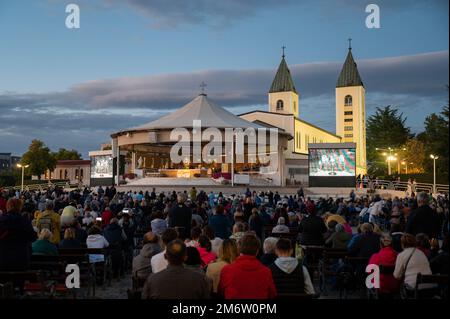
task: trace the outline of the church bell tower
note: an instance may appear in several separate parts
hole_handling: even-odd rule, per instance
[[[347,56],[336,85],[336,134],[342,137],[342,142],[351,142],[356,143],[356,174],[367,174],[366,151],[366,137],[365,88],[358,71],[357,65],[352,54],[351,39],[349,39],[349,47]]]

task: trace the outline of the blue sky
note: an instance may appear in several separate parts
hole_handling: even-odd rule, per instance
[[[376,106],[394,104],[408,116],[408,124],[417,132],[421,130],[421,124],[428,113],[438,112],[449,98],[445,86],[448,82],[448,0],[417,1],[403,0],[362,1],[356,0],[277,1],[273,0],[229,0],[225,1],[203,0],[131,0],[63,1],[59,0],[19,1],[0,0],[0,93],[1,151],[23,152],[33,137],[42,138],[51,148],[76,147],[86,156],[88,150],[97,148],[114,130],[146,122],[174,107],[183,105],[199,92],[198,84],[203,78],[208,84],[207,90],[211,98],[236,113],[256,108],[265,109],[266,93],[280,60],[281,46],[286,45],[287,61],[291,67],[301,98],[301,117],[334,132],[334,113],[326,111],[334,107],[334,84],[346,54],[349,36],[353,37],[353,53],[360,67],[361,76],[366,84],[368,114],[372,113]],[[69,3],[79,4],[81,11],[81,29],[70,30],[65,27],[65,6]],[[367,29],[365,6],[370,3],[379,4],[381,11],[381,29]],[[380,64],[388,74],[384,83],[382,74],[374,74]],[[430,64],[434,68],[424,80],[421,75]],[[325,111],[319,114],[310,114],[318,105]],[[91,120],[102,116],[104,127]],[[135,87],[140,87],[143,95],[136,99]],[[235,78],[245,78],[247,82],[238,82]],[[395,75],[388,70],[399,70]]]

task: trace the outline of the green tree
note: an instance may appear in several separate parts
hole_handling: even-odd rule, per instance
[[[43,173],[47,170],[53,170],[56,165],[56,160],[53,154],[51,153],[49,148],[41,141],[37,139],[33,139],[26,153],[22,157],[22,164],[30,166],[26,170],[32,175],[37,175],[39,179]]]
[[[64,148],[60,148],[58,152],[54,153],[54,156],[56,160],[78,160],[82,159],[80,153],[74,149],[70,150]]]
[[[425,170],[428,172],[432,172],[433,166],[433,162],[429,158],[430,153],[439,156],[439,158],[436,162],[436,166],[437,172],[441,173],[448,174],[449,156],[449,107],[447,103],[443,108],[440,114],[433,113],[426,118],[424,123],[425,131],[419,134],[418,137],[425,145],[425,150],[427,158],[425,162]]]
[[[405,163],[408,167],[408,173],[424,173],[425,164],[428,159],[426,153],[426,147],[424,142],[417,138],[412,138],[407,140],[407,141],[403,147],[405,150],[400,152],[400,156],[399,160]]]
[[[384,156],[376,149],[378,148],[382,149],[393,148],[400,148],[405,144],[407,140],[414,136],[410,133],[410,128],[405,125],[406,119],[402,113],[399,114],[397,109],[389,105],[382,108],[377,107],[375,114],[369,117],[367,121],[367,157],[369,173],[379,175],[383,172],[386,173],[386,162]]]

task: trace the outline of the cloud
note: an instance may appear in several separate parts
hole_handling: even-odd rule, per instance
[[[267,109],[267,92],[276,71],[275,67],[270,69],[246,70],[205,70],[188,73],[164,74],[145,77],[127,77],[103,80],[96,80],[80,83],[63,92],[52,92],[40,94],[10,92],[0,93],[0,114],[2,149],[23,152],[31,139],[39,136],[53,145],[79,146],[79,150],[85,154],[89,149],[102,142],[109,140],[109,135],[116,130],[145,123],[187,103],[200,92],[199,83],[204,81],[208,84],[207,89],[208,96],[220,105],[228,108],[238,114],[250,109]],[[449,60],[448,51],[406,56],[358,61],[358,67],[366,88],[366,105],[369,116],[377,106],[394,105],[408,116],[408,124],[416,131],[420,131],[425,116],[432,112],[438,112],[448,99],[447,89]],[[343,61],[310,63],[290,66],[300,97],[300,116],[304,119],[334,132],[334,89]]]
[[[312,10],[319,10],[329,17],[339,17],[344,7],[346,12],[364,12],[365,8],[369,3],[358,0],[341,0],[337,2],[333,0],[239,0],[168,0],[103,0],[103,4],[109,7],[122,6],[128,7],[149,19],[153,28],[177,28],[188,25],[206,25],[217,28],[228,26],[236,22],[247,19],[256,15],[260,12],[282,8],[287,9],[295,7],[299,14],[307,14]],[[409,0],[379,0],[375,2],[383,11],[388,10],[392,15],[396,12],[401,13],[420,6],[425,8],[430,6],[442,8],[448,7],[448,0],[425,1]]]

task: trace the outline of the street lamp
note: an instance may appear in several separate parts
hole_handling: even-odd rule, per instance
[[[430,158],[433,159],[433,194],[437,193],[436,192],[436,161],[439,157],[432,154],[431,153]]]
[[[22,172],[21,177],[21,192],[23,192],[24,186],[24,169],[30,166],[28,165],[24,165],[19,163],[18,165],[17,163],[17,167],[21,168]]]

